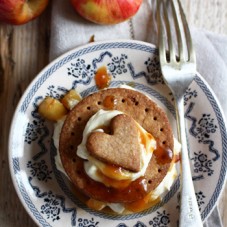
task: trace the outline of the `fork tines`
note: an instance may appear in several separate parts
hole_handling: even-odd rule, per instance
[[[158,19],[159,41],[159,47],[160,61],[166,63],[170,61],[173,62],[191,62],[195,63],[196,59],[195,58],[195,54],[189,29],[183,9],[179,0],[158,0]],[[172,26],[176,29],[171,29]]]

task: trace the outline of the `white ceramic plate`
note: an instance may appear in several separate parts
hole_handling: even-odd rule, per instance
[[[174,129],[175,127],[175,114],[171,92],[165,85],[161,76],[157,50],[153,45],[136,41],[109,41],[111,42],[94,43],[68,52],[47,66],[34,80],[27,89],[17,107],[11,129],[9,147],[9,159],[12,177],[16,190],[25,208],[39,226],[109,226],[119,227],[134,226],[177,226],[179,206],[179,179],[175,182],[169,193],[167,193],[162,202],[156,206],[143,212],[124,216],[109,215],[89,209],[76,198],[66,179],[55,167],[54,158],[56,152],[51,140],[53,129],[52,124],[40,118],[37,112],[37,106],[46,95],[58,98],[68,90],[75,87],[83,97],[96,90],[93,77],[96,70],[102,66],[107,66],[112,75],[111,87],[115,87],[121,84],[133,83],[135,88],[146,93],[165,109]],[[227,135],[222,113],[213,93],[205,81],[198,75],[187,91],[185,97],[185,116],[188,126],[188,138],[192,170],[197,198],[203,221],[210,214],[220,194],[225,178],[227,162]]]

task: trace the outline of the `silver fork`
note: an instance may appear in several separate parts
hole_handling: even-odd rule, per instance
[[[186,135],[186,130],[184,116],[184,94],[196,75],[196,59],[191,37],[190,33],[184,13],[181,4],[179,0],[158,0],[158,10],[157,8],[159,39],[159,55],[162,73],[166,84],[168,85],[172,92],[175,100],[176,115],[177,123],[178,138],[182,146],[181,163],[181,199],[180,218],[179,222],[180,226],[190,227],[194,226],[198,227],[203,226],[195,194],[190,167]],[[178,46],[178,52],[174,47],[173,30],[170,28],[174,25],[175,29],[176,39]],[[166,38],[168,44],[166,46]],[[172,18],[173,23],[170,22]]]

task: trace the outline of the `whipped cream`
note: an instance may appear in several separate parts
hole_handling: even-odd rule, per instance
[[[64,117],[62,118],[55,123],[54,128],[53,139],[54,145],[56,149],[56,153],[55,160],[56,168],[60,171],[65,174],[68,179],[68,176],[65,171],[63,166],[62,163],[60,156],[59,147],[59,143],[61,130],[62,128],[66,117]]]
[[[154,200],[160,197],[161,199],[163,195],[164,195],[166,191],[169,191],[172,185],[178,174],[177,172],[176,163],[174,163],[172,167],[168,172],[162,181],[154,191],[153,189],[151,196],[151,200]],[[173,150],[174,156],[180,155],[179,154],[181,151],[181,145],[174,137],[174,148]]]
[[[83,134],[83,139],[77,150],[77,155],[83,159],[88,160],[88,161],[84,163],[85,171],[89,177],[96,181],[100,182],[105,183],[98,173],[98,170],[105,175],[105,168],[108,164],[98,160],[91,156],[87,150],[86,145],[87,139],[91,132],[98,131],[104,132],[100,127],[103,126],[108,126],[113,117],[124,113],[116,110],[110,111],[100,110],[90,118],[85,127]],[[140,142],[141,168],[139,172],[134,173],[124,169],[121,170],[121,172],[114,175],[106,176],[116,180],[123,180],[128,179],[133,181],[144,175],[145,173],[153,153],[152,151],[156,148],[156,142],[153,138],[149,138],[149,141],[147,138],[145,146]],[[146,136],[147,132],[138,124],[137,125],[141,133],[142,133]],[[105,185],[108,186],[110,185]]]

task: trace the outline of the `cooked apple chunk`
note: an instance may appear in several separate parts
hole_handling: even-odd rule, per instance
[[[70,110],[81,100],[81,96],[74,90],[71,90],[62,98],[61,103],[69,110]]]
[[[53,121],[56,121],[60,119],[67,114],[68,111],[67,110],[62,103],[58,100],[51,97],[46,97],[41,103],[39,106],[38,111],[40,115],[46,119]]]

